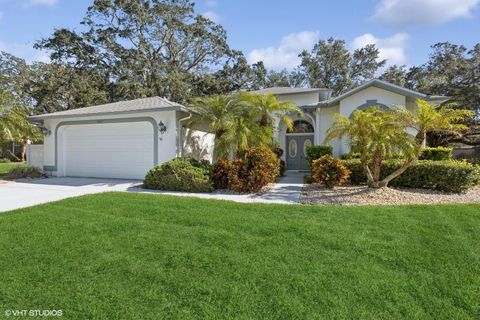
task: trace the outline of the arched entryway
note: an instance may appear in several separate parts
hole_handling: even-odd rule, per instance
[[[286,136],[286,166],[287,170],[310,170],[306,159],[306,150],[308,146],[313,145],[314,141],[314,126],[308,120],[304,119],[294,120],[294,125],[292,129],[287,131]]]

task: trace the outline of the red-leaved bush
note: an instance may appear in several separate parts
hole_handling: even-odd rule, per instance
[[[219,159],[213,167],[210,174],[210,177],[214,185],[215,189],[228,189],[229,183],[229,176],[231,169],[231,161],[226,160],[222,159]]]
[[[351,173],[351,172],[345,165],[341,160],[336,159],[329,155],[326,155],[312,162],[312,179],[314,182],[321,183],[327,188],[334,188],[334,187],[342,184],[347,181]]]
[[[212,170],[211,177],[217,189],[228,189],[244,193],[253,193],[258,192],[267,185],[274,182],[280,173],[280,161],[274,152],[266,148],[257,147],[248,149],[242,154],[238,155],[237,159],[233,160],[219,160],[214,166]]]

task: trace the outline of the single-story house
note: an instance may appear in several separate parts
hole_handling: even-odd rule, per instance
[[[69,176],[142,179],[147,171],[152,167],[176,157],[189,155],[199,158],[211,160],[214,140],[206,124],[192,127],[189,120],[198,116],[194,111],[186,107],[159,97],[151,97],[41,115],[31,117],[32,121],[39,123],[45,135],[44,146],[31,146],[27,153],[29,164],[42,167],[45,172],[58,176]],[[417,98],[438,103],[445,101],[448,97],[427,95],[379,80],[374,79],[337,97],[331,97],[331,90],[319,88],[295,88],[277,87],[254,91],[259,94],[272,93],[281,101],[291,101],[303,109],[303,115],[293,115],[295,129],[289,133],[282,123],[276,130],[276,137],[281,148],[285,151],[283,156],[288,170],[306,170],[305,151],[309,145],[322,143],[336,113],[350,116],[354,110],[376,105],[385,108],[395,105],[405,106],[409,110],[415,111]],[[335,157],[350,151],[346,140],[335,140],[332,144]]]

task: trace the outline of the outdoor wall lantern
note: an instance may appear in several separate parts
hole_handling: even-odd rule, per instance
[[[51,130],[48,129],[42,126],[40,127],[39,128],[39,129],[44,136],[48,136],[51,135]]]
[[[159,127],[159,131],[162,135],[163,134],[167,131],[167,127],[166,126],[163,122],[164,121],[160,121],[158,125]]]

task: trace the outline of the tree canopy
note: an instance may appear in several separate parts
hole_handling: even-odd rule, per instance
[[[434,44],[429,59],[423,65],[408,67],[395,65],[386,67],[387,61],[380,59],[379,48],[370,44],[352,51],[344,40],[331,38],[319,40],[312,49],[299,53],[300,63],[295,69],[269,70],[261,60],[251,64],[242,52],[229,47],[226,32],[222,26],[196,13],[194,1],[188,0],[93,0],[78,27],[71,29],[62,28],[54,30],[51,35],[36,42],[35,47],[49,54],[51,61],[47,63],[28,63],[20,58],[5,52],[0,52],[0,89],[7,91],[30,107],[29,113],[44,113],[78,108],[104,103],[158,95],[186,105],[193,103],[196,97],[225,94],[240,90],[255,90],[273,86],[330,88],[338,95],[365,81],[375,77],[428,94],[450,96],[459,108],[471,110],[477,115],[464,120],[471,130],[461,137],[443,133],[429,133],[429,142],[433,145],[442,145],[453,141],[480,145],[480,43],[471,48],[447,42]]]

